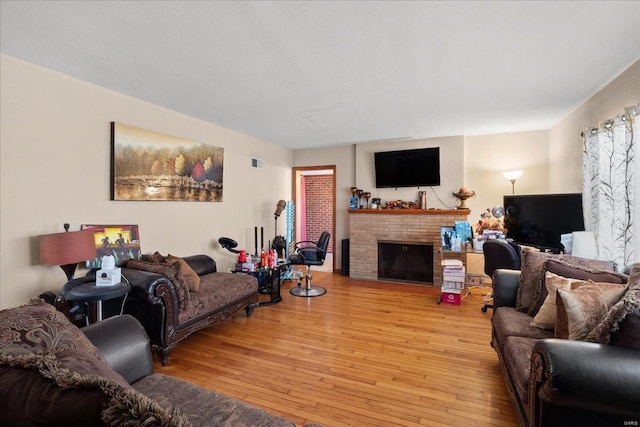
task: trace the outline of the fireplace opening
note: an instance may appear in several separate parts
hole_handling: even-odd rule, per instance
[[[433,245],[416,243],[378,242],[378,279],[382,279],[420,283],[433,284]]]

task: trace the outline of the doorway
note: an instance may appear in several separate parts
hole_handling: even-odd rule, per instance
[[[331,236],[324,265],[313,269],[320,271],[328,271],[333,272],[335,268],[335,210],[336,182],[335,175],[336,169],[335,165],[327,166],[293,167],[293,200],[295,207],[295,220],[294,233],[296,242],[305,240],[317,241],[322,231],[328,231]]]

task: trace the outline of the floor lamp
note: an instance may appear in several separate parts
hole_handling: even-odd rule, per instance
[[[522,170],[515,170],[511,171],[507,171],[503,172],[503,176],[512,183],[512,194],[515,194],[515,184],[516,180],[520,178],[522,176],[523,172]]]

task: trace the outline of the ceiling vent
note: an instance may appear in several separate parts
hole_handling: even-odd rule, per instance
[[[263,160],[255,157],[251,157],[251,168],[258,169],[262,169],[263,167]]]

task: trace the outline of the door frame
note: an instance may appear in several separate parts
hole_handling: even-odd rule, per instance
[[[336,175],[336,165],[325,165],[321,166],[314,166],[292,167],[292,198],[294,205],[298,210],[297,198],[298,200],[298,190],[299,176],[306,171],[331,170],[333,177],[332,200],[332,228],[330,231],[332,239],[331,238],[332,266],[332,271],[335,272],[336,255],[335,250],[336,239],[335,235],[336,221],[336,184],[337,180]],[[294,241],[298,240],[294,237]],[[296,229],[296,235],[297,233],[297,227]]]

